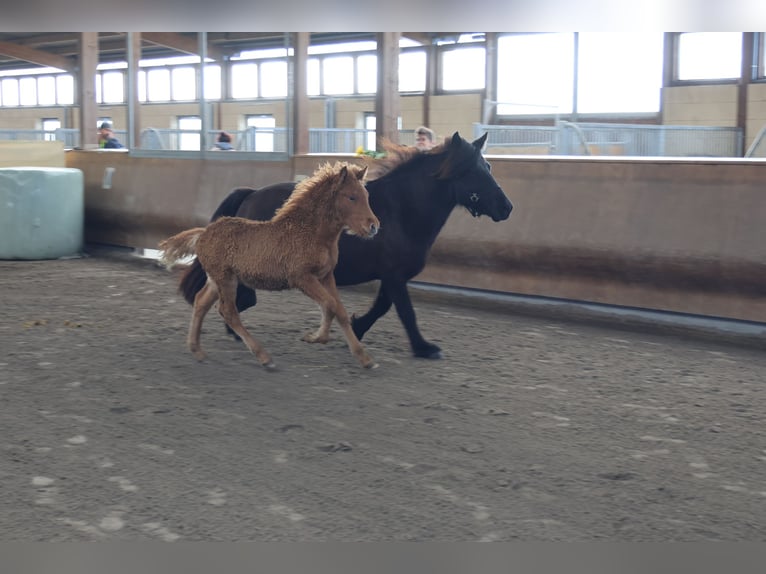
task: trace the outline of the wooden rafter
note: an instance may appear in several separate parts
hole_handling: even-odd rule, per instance
[[[68,58],[32,48],[8,42],[0,41],[0,53],[20,60],[43,66],[48,66],[61,69],[74,74],[76,69],[76,65],[74,61]]]

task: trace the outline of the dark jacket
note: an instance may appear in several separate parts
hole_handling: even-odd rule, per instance
[[[114,149],[125,148],[116,138],[112,137],[104,141],[101,147],[105,149]]]

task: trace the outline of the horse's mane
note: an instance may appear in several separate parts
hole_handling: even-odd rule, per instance
[[[385,153],[384,157],[378,158],[364,157],[363,160],[368,167],[368,180],[378,179],[407,164],[419,157],[425,155],[433,155],[443,152],[449,142],[449,137],[442,143],[427,151],[422,151],[412,146],[408,146],[395,143],[386,138],[380,138],[380,145]]]
[[[318,194],[322,199],[328,195],[317,190],[331,189],[340,176],[341,171],[344,166],[348,168],[350,177],[357,177],[358,172],[364,168],[345,162],[336,162],[334,165],[328,162],[319,166],[311,176],[300,181],[286,201],[276,212],[273,219],[284,216],[294,211],[304,204],[308,195]],[[316,205],[318,200],[312,199],[310,201]],[[327,201],[319,198],[318,202]]]

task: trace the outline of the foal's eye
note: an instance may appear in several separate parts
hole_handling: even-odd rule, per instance
[[[355,201],[357,200],[356,196],[349,195],[348,198],[351,201]]]

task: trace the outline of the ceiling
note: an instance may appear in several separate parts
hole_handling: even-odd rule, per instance
[[[80,49],[81,32],[36,33],[32,32],[14,33],[2,32],[0,36],[0,72],[39,66],[50,66],[74,71]],[[244,50],[285,46],[287,41],[286,33],[280,32],[207,32],[208,56],[216,60],[222,60],[238,54]],[[160,32],[141,32],[141,58],[163,58],[198,52],[198,33]],[[127,49],[127,32],[99,32],[99,63],[126,61]],[[375,33],[365,32],[340,32],[336,33],[311,33],[310,45],[348,41],[375,40]],[[445,37],[449,33],[402,33],[403,36],[424,44],[430,44],[438,37]]]

